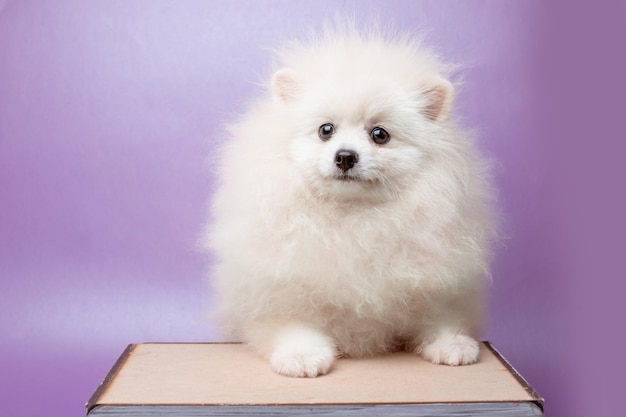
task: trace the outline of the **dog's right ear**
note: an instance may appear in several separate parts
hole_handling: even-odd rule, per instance
[[[299,89],[300,84],[296,72],[289,68],[283,68],[274,73],[271,82],[271,90],[275,99],[282,102],[287,103],[293,100]]]

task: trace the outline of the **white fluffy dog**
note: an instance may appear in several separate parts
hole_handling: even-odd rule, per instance
[[[278,54],[281,67],[273,75],[267,94],[233,127],[221,153],[218,188],[214,197],[207,243],[216,256],[213,276],[219,301],[218,312],[232,338],[243,341],[267,357],[276,373],[296,377],[314,377],[328,372],[338,356],[362,357],[398,349],[410,349],[436,364],[461,365],[476,362],[479,350],[476,338],[480,331],[483,312],[483,289],[494,232],[488,166],[477,153],[470,139],[451,119],[455,88],[447,79],[450,70],[416,40],[347,31],[327,35],[305,43],[294,43]]]

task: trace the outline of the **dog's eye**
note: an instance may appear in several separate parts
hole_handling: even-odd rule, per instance
[[[326,123],[326,124],[321,125],[318,131],[318,135],[321,140],[326,141],[330,139],[334,133],[335,131],[334,125],[330,123]]]
[[[375,127],[371,132],[370,135],[373,141],[377,144],[382,145],[388,143],[390,140],[390,136],[388,132],[384,129],[379,127]]]

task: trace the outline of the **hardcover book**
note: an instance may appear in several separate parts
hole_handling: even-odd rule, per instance
[[[329,374],[315,378],[290,378],[275,374],[266,361],[241,344],[209,343],[150,343],[129,345],[86,405],[88,417],[115,416],[237,416],[252,415],[273,416],[328,415],[344,417],[377,416],[479,416],[536,417],[543,416],[543,400],[535,391],[489,342],[482,342],[479,363],[457,367],[432,364],[411,353],[397,352],[378,357],[357,359],[339,359]]]

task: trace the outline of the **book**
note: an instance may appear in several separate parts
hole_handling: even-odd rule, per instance
[[[543,416],[543,400],[536,392],[490,343],[482,342],[477,364],[455,367],[431,364],[413,353],[397,352],[370,358],[338,359],[329,374],[314,378],[291,378],[275,374],[267,361],[241,344],[227,343],[155,343],[133,344],[128,346],[86,405],[88,417],[175,416],[238,416],[251,415],[274,416],[328,415],[344,417],[377,416],[505,416],[510,417]]]

